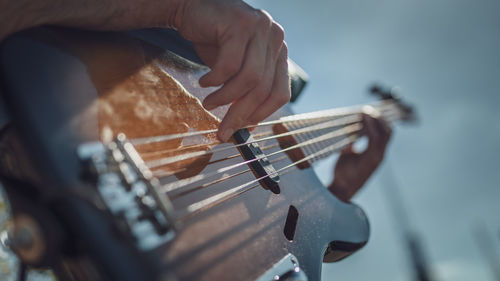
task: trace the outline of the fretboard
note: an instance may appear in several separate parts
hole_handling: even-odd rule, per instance
[[[390,123],[404,118],[405,114],[393,100],[384,100],[376,103],[364,105],[327,110],[304,114],[299,114],[282,118],[280,124],[276,124],[273,128],[275,134],[288,135],[280,140],[280,144],[283,149],[294,147],[287,153],[293,161],[298,161],[301,159],[307,159],[300,164],[298,168],[307,168],[314,162],[324,158],[341,150],[354,142],[361,136],[362,127],[362,114],[368,114],[383,118],[386,122]]]

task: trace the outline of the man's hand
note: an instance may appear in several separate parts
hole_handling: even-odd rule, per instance
[[[199,55],[212,70],[199,80],[202,87],[221,86],[218,90],[207,97],[203,103],[206,109],[210,110],[222,105],[231,104],[230,108],[219,127],[218,136],[224,142],[238,129],[244,126],[260,122],[286,103],[290,97],[290,90],[287,63],[287,47],[284,41],[284,31],[266,12],[254,9],[240,0],[69,0],[63,1],[49,0],[45,1],[25,0],[0,0],[0,20],[6,24],[0,26],[0,40],[13,33],[23,29],[45,24],[61,25],[104,30],[117,30],[156,27],[174,27],[188,40],[192,41]]]
[[[287,60],[287,47],[284,41],[284,32],[281,26],[272,20],[270,15],[263,11],[254,9],[243,2],[238,0],[187,0],[177,12],[173,24],[179,31],[181,35],[192,42],[203,61],[210,67],[211,71],[201,78],[199,82],[202,87],[222,86],[203,101],[204,107],[208,110],[227,104],[231,105],[219,128],[218,137],[225,142],[236,130],[244,126],[260,122],[290,100],[290,91]]]
[[[359,153],[354,151],[351,145],[343,150],[336,164],[334,172],[334,181],[328,188],[334,195],[344,202],[348,202],[363,185],[376,169],[383,159],[386,147],[392,132],[390,127],[381,119],[375,118],[369,115],[363,114],[362,120],[363,128],[362,133],[368,137],[368,145],[365,151]]]

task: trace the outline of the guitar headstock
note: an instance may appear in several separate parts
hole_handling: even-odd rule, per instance
[[[396,87],[389,88],[385,88],[379,85],[375,84],[370,87],[370,93],[376,96],[381,100],[385,101],[392,102],[397,109],[399,114],[399,120],[409,123],[415,123],[418,121],[415,110],[413,106],[403,101],[399,95]]]

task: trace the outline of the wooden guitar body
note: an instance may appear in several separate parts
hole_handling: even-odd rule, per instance
[[[192,204],[256,179],[256,175],[251,172],[228,178],[208,187],[184,194],[182,190],[168,193],[181,221],[180,226],[170,240],[147,251],[137,249],[129,240],[116,233],[112,217],[91,201],[95,187],[81,179],[82,165],[76,154],[77,147],[86,142],[110,142],[121,132],[131,139],[216,129],[227,108],[222,107],[208,113],[199,103],[215,89],[200,89],[197,80],[209,69],[175,54],[168,50],[180,46],[161,31],[151,30],[133,33],[80,31],[58,28],[40,28],[13,36],[1,48],[2,89],[13,125],[21,136],[37,171],[31,182],[38,188],[41,196],[35,199],[46,203],[70,235],[70,240],[77,250],[67,260],[84,257],[102,279],[117,280],[256,280],[288,254],[294,255],[309,280],[319,280],[325,251],[325,261],[336,261],[354,252],[367,242],[369,231],[367,219],[359,207],[339,201],[322,185],[311,168],[295,170],[280,176],[280,193],[276,194],[260,185],[221,203],[191,214],[183,212]],[[243,161],[237,147],[223,151],[152,168],[153,173],[168,174],[160,183],[167,184],[197,175],[209,173]],[[214,132],[195,137],[135,146],[145,162],[194,152],[215,150],[229,144],[218,144]],[[278,151],[280,147],[274,138],[258,144],[267,154]],[[270,160],[277,169],[293,162],[282,154]],[[293,231],[284,234],[287,217],[294,208],[298,214],[293,220]],[[267,120],[274,120],[292,113],[286,105]],[[251,134],[266,134],[264,128],[258,127]],[[244,164],[238,172],[249,168]]]

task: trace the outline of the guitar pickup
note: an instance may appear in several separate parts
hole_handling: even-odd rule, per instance
[[[243,157],[248,163],[252,171],[257,178],[260,179],[259,181],[264,188],[272,191],[273,193],[278,194],[280,193],[280,188],[278,184],[280,179],[278,174],[265,155],[253,138],[247,129],[240,129],[233,134],[233,138],[235,139],[236,143],[240,145],[238,148],[241,153]]]

